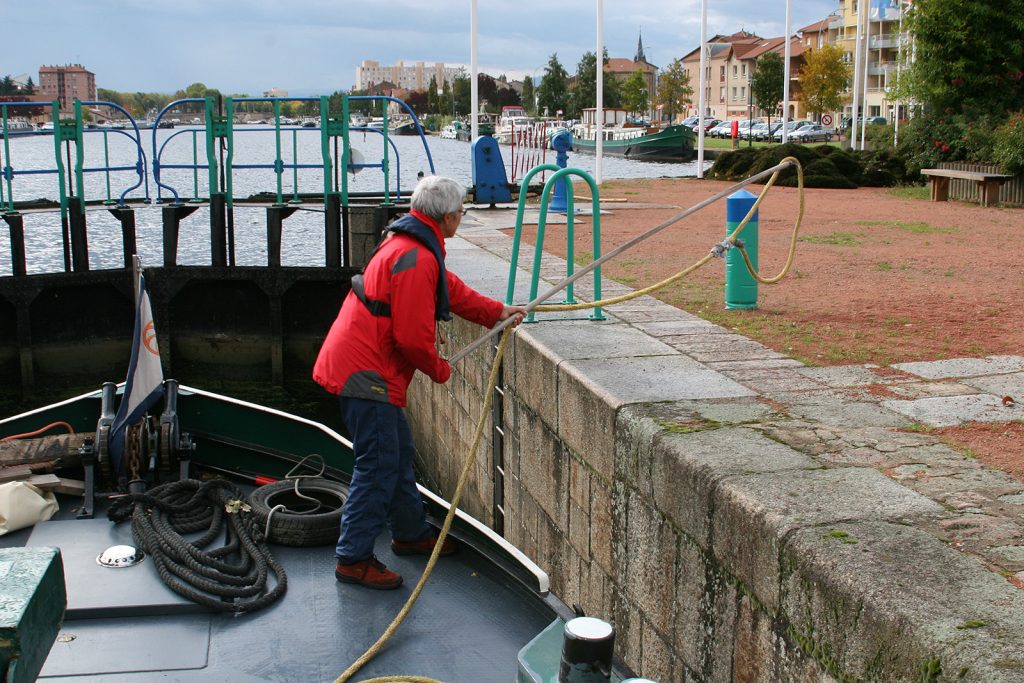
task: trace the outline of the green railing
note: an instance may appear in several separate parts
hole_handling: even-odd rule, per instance
[[[522,187],[527,187],[533,176],[542,171],[554,171],[545,183],[541,196],[540,209],[531,275],[530,302],[538,296],[540,269],[547,218],[552,191],[558,181],[563,181],[566,189],[567,242],[566,261],[566,277],[573,276],[575,265],[575,217],[573,185],[567,176],[578,176],[588,183],[591,192],[593,231],[593,261],[601,258],[599,194],[597,185],[591,176],[584,171],[574,168],[561,168],[553,164],[545,164],[534,167],[522,178]],[[505,304],[513,304],[524,213],[526,202],[526,192],[521,192],[519,197]],[[598,302],[601,298],[601,270],[599,265],[593,272],[594,282],[593,299]],[[566,287],[566,299],[563,303],[576,304],[573,283]],[[605,320],[600,307],[594,307],[590,318],[594,320]],[[527,322],[535,322],[535,315],[532,311],[527,317]]]

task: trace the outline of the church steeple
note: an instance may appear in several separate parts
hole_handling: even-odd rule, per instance
[[[636,62],[647,62],[644,52],[642,41],[642,31],[638,35],[638,42],[637,51],[633,61]]]

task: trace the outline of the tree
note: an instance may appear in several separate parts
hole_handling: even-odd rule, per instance
[[[532,76],[526,76],[523,81],[522,100],[528,112],[532,115],[536,115],[535,91]]]
[[[471,84],[470,79],[464,69],[460,69],[453,80],[452,93],[454,100],[455,116],[459,113],[467,114],[471,113]]]
[[[979,0],[917,0],[908,14],[907,23],[914,40],[914,58],[907,75],[907,86],[913,99],[941,112],[1004,113],[1024,108],[1024,0],[1006,0],[996,3]]]
[[[596,57],[594,52],[585,52],[581,58],[577,68],[570,109],[572,117],[578,117],[583,109],[596,107]],[[603,106],[614,108],[620,106],[622,100],[620,82],[613,76],[605,73],[603,85]],[[607,65],[608,57],[606,49],[603,55],[603,63]]]
[[[442,86],[442,93],[438,103],[440,112],[441,114],[455,116],[454,105],[452,90],[450,80],[444,79]]]
[[[432,75],[428,86],[427,97],[427,112],[435,114],[440,113],[438,105],[439,101],[438,97],[436,76]]]
[[[845,101],[844,92],[848,86],[850,78],[850,68],[843,60],[842,50],[834,45],[828,45],[809,51],[806,54],[804,67],[801,71],[801,99],[807,110],[819,118],[824,112],[839,110]]]
[[[693,92],[689,82],[689,77],[684,68],[682,60],[677,59],[670,63],[660,76],[658,80],[658,87],[655,102],[667,112],[669,121],[673,121],[676,113],[685,109],[686,104],[690,102]]]
[[[564,113],[568,105],[568,88],[567,84],[568,74],[560,63],[556,53],[551,55],[538,91],[538,98],[539,108],[548,115],[556,115],[560,110]]]
[[[5,75],[0,81],[0,95],[6,95],[13,94],[17,91],[13,79],[10,75]]]
[[[484,73],[478,73],[477,78],[478,82],[477,89],[478,101],[492,105],[492,107],[496,106],[495,95],[498,89],[494,78]],[[480,111],[486,111],[486,107],[482,106]]]
[[[641,70],[637,70],[628,77],[622,84],[623,103],[625,108],[629,111],[635,113],[644,113],[647,109],[648,98],[647,87],[647,80]]]
[[[784,93],[784,67],[783,58],[776,52],[767,52],[757,59],[752,74],[751,89],[753,98],[761,110],[767,114],[770,126],[772,113],[778,108]]]
[[[30,75],[27,81],[25,89],[25,94],[30,95],[35,95],[35,86],[33,80]]]

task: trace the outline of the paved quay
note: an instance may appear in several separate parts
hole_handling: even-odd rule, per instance
[[[648,296],[604,309],[607,321],[586,320],[586,313],[539,315],[540,323],[524,324],[517,332],[543,348],[557,366],[580,376],[614,411],[615,431],[643,441],[633,465],[653,481],[677,481],[675,489],[642,491],[669,520],[684,520],[685,537],[728,566],[735,580],[767,615],[785,614],[787,638],[819,664],[820,680],[900,680],[892,672],[918,670],[917,680],[1024,681],[1024,485],[1013,476],[985,466],[939,442],[928,430],[973,421],[1024,420],[1024,355],[896,364],[888,369],[870,365],[810,367],[747,338]],[[512,244],[503,230],[514,227],[514,207],[472,210],[449,247],[449,267],[474,286],[503,299]],[[740,665],[757,672],[757,652],[743,654],[738,637],[728,674],[709,652],[687,652],[687,642],[670,640],[670,664],[643,666],[643,675],[669,680],[725,680],[738,677]],[[685,605],[672,607],[650,603],[651,623],[680,631]],[[517,303],[528,300],[533,245],[522,245],[516,288]],[[541,290],[565,276],[565,261],[544,253]],[[589,277],[576,282],[576,296],[587,301],[594,285]],[[604,279],[604,298],[632,290]],[[524,222],[536,223],[537,210],[530,208]],[[764,671],[746,680],[770,680]]]

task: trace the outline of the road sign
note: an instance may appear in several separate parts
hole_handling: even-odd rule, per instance
[[[822,125],[830,126],[833,122],[833,117],[829,114],[823,114],[821,119]]]

